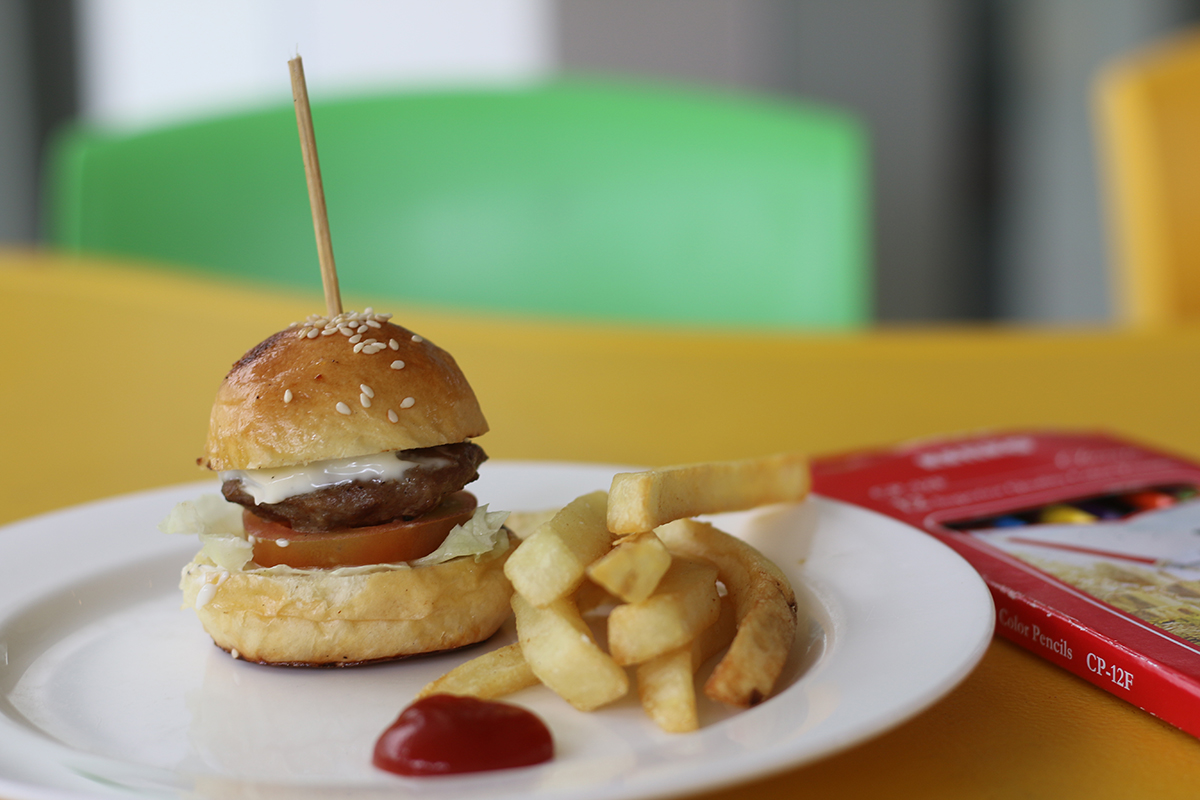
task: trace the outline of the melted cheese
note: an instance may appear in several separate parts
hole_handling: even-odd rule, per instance
[[[270,504],[320,489],[355,482],[387,481],[399,479],[419,462],[401,460],[396,452],[386,452],[351,458],[313,462],[308,464],[276,468],[220,471],[220,481],[241,480],[243,490],[253,498],[256,504]],[[437,466],[434,462],[444,459],[434,458],[421,461],[427,466]]]

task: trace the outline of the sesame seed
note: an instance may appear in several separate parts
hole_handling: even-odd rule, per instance
[[[398,423],[399,418],[394,410],[389,409],[388,414],[388,419],[393,423]]]
[[[375,313],[372,308],[367,308],[364,312],[348,311],[329,317],[318,314],[310,314],[304,322],[293,322],[288,325],[288,329],[301,329],[301,333],[306,336],[310,336],[308,329],[322,328],[326,330],[344,330],[347,336],[355,332],[364,332],[369,328],[378,328],[394,315]]]
[[[336,328],[329,328],[327,327],[321,331],[321,336],[326,336],[334,334],[338,332]]]
[[[415,334],[411,337],[413,342],[415,342],[419,343],[424,341],[423,337],[419,335]]]
[[[230,654],[234,660],[239,659],[239,651],[235,648],[230,649]]]
[[[362,335],[357,333],[349,338],[350,343],[359,343],[362,339]]]
[[[275,544],[279,547],[283,548],[289,546],[289,541],[285,538],[280,538],[275,540]]]
[[[398,350],[399,346],[398,342],[394,339],[390,339],[388,345],[392,350]]]
[[[291,390],[287,389],[284,394],[284,403],[290,403],[293,398],[293,394]]]
[[[338,402],[336,406],[336,410],[340,413],[345,415],[349,415],[352,413],[350,408],[343,402]]]
[[[312,328],[307,331],[307,338],[310,339],[316,338],[321,333],[317,328]]]
[[[363,393],[359,397],[361,405],[365,408],[371,408],[371,398],[367,394]]]
[[[411,397],[407,397],[401,402],[400,407],[403,409],[411,408],[415,403],[415,398]]]
[[[361,392],[371,398],[375,396],[373,389],[369,386],[365,384],[360,384],[360,388]]]
[[[399,370],[405,368],[405,362],[401,360],[395,360],[390,365],[392,369]]]

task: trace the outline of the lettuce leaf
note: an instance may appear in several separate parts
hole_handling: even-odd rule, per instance
[[[273,574],[310,571],[280,565],[267,569],[253,564],[253,546],[248,540],[242,521],[242,507],[227,501],[219,495],[203,495],[194,500],[180,502],[158,526],[161,532],[171,534],[198,535],[201,543],[201,552],[219,567],[229,571],[261,571]],[[503,526],[509,511],[489,511],[485,505],[477,508],[469,521],[453,528],[441,546],[427,556],[407,563],[412,566],[431,566],[462,557],[473,557],[478,561],[488,554],[508,546],[508,536]],[[359,567],[341,567],[331,571],[336,574],[355,574],[405,566],[401,563],[388,565],[366,565]]]
[[[502,545],[507,547],[508,539],[503,526],[510,512],[504,511],[489,512],[487,505],[477,507],[471,519],[453,528],[441,545],[434,551],[426,556],[411,562],[414,566],[425,566],[439,564],[454,558],[472,556],[477,561]]]
[[[242,520],[242,507],[229,502],[219,495],[202,495],[194,500],[179,502],[158,527],[161,532],[171,534],[198,535],[201,543],[201,551],[218,566],[229,571],[241,571],[253,558],[253,546],[247,539]]]

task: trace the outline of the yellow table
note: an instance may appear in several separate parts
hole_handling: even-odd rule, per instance
[[[793,449],[824,453],[955,431],[1032,426],[1104,428],[1200,458],[1200,327],[1134,334],[1101,330],[901,329],[834,335],[734,335],[535,322],[411,309],[379,298],[349,298],[347,308],[375,305],[452,352],[472,381],[493,429],[481,442],[492,457],[660,464],[745,456]],[[249,346],[292,321],[324,309],[320,297],[264,291],[129,265],[11,251],[0,253],[0,294],[5,304],[0,402],[5,459],[0,478],[0,523],[104,496],[195,479],[212,396],[226,370]],[[909,722],[865,744],[805,768],[711,795],[715,798],[869,797],[912,798],[1017,797],[1191,797],[1200,792],[1200,742],[1004,641],[995,641],[978,669],[944,700]]]

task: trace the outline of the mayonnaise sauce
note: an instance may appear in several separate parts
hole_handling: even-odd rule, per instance
[[[351,458],[313,462],[308,464],[276,468],[220,471],[221,482],[240,479],[244,491],[252,497],[256,504],[270,504],[323,488],[355,482],[385,481],[398,479],[419,462],[401,460],[396,452],[386,452]],[[428,459],[421,463],[439,461],[443,459]]]

